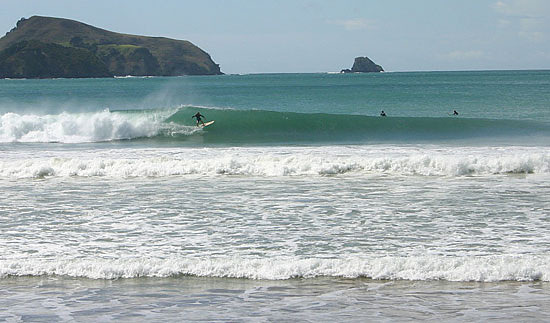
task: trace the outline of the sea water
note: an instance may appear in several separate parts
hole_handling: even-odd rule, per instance
[[[378,74],[280,74],[158,78],[19,80],[0,80],[0,321],[142,321],[146,320],[299,321],[500,320],[547,321],[550,313],[550,71],[491,71],[481,72],[384,73]],[[215,124],[205,128],[197,128],[192,116],[199,111]]]

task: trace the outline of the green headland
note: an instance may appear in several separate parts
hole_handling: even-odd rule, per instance
[[[208,53],[186,40],[178,40],[161,37],[149,37],[112,32],[69,19],[34,16],[27,19],[21,18],[13,29],[0,39],[0,78],[55,78],[59,77],[74,78],[124,76],[130,75],[137,76],[222,75],[219,65],[214,62]]]

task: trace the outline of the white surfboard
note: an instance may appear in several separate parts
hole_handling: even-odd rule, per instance
[[[198,125],[203,128],[208,126],[214,123],[214,121],[210,121],[203,124]]]

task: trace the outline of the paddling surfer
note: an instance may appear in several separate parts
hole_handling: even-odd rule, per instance
[[[202,123],[203,127],[205,125],[203,120],[200,118],[205,118],[205,116],[200,114],[200,112],[197,112],[196,114],[192,116],[192,118],[196,118],[197,124],[197,126],[199,126],[199,122]]]
[[[380,114],[380,116],[385,117],[386,117],[386,113],[382,110]]]

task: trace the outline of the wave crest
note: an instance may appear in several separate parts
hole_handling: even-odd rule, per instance
[[[166,126],[161,122],[165,119],[156,114],[142,113],[129,114],[106,111],[91,113],[63,113],[56,115],[46,115],[7,113],[0,116],[0,142],[50,142],[73,143],[107,141],[148,137],[156,136]]]

